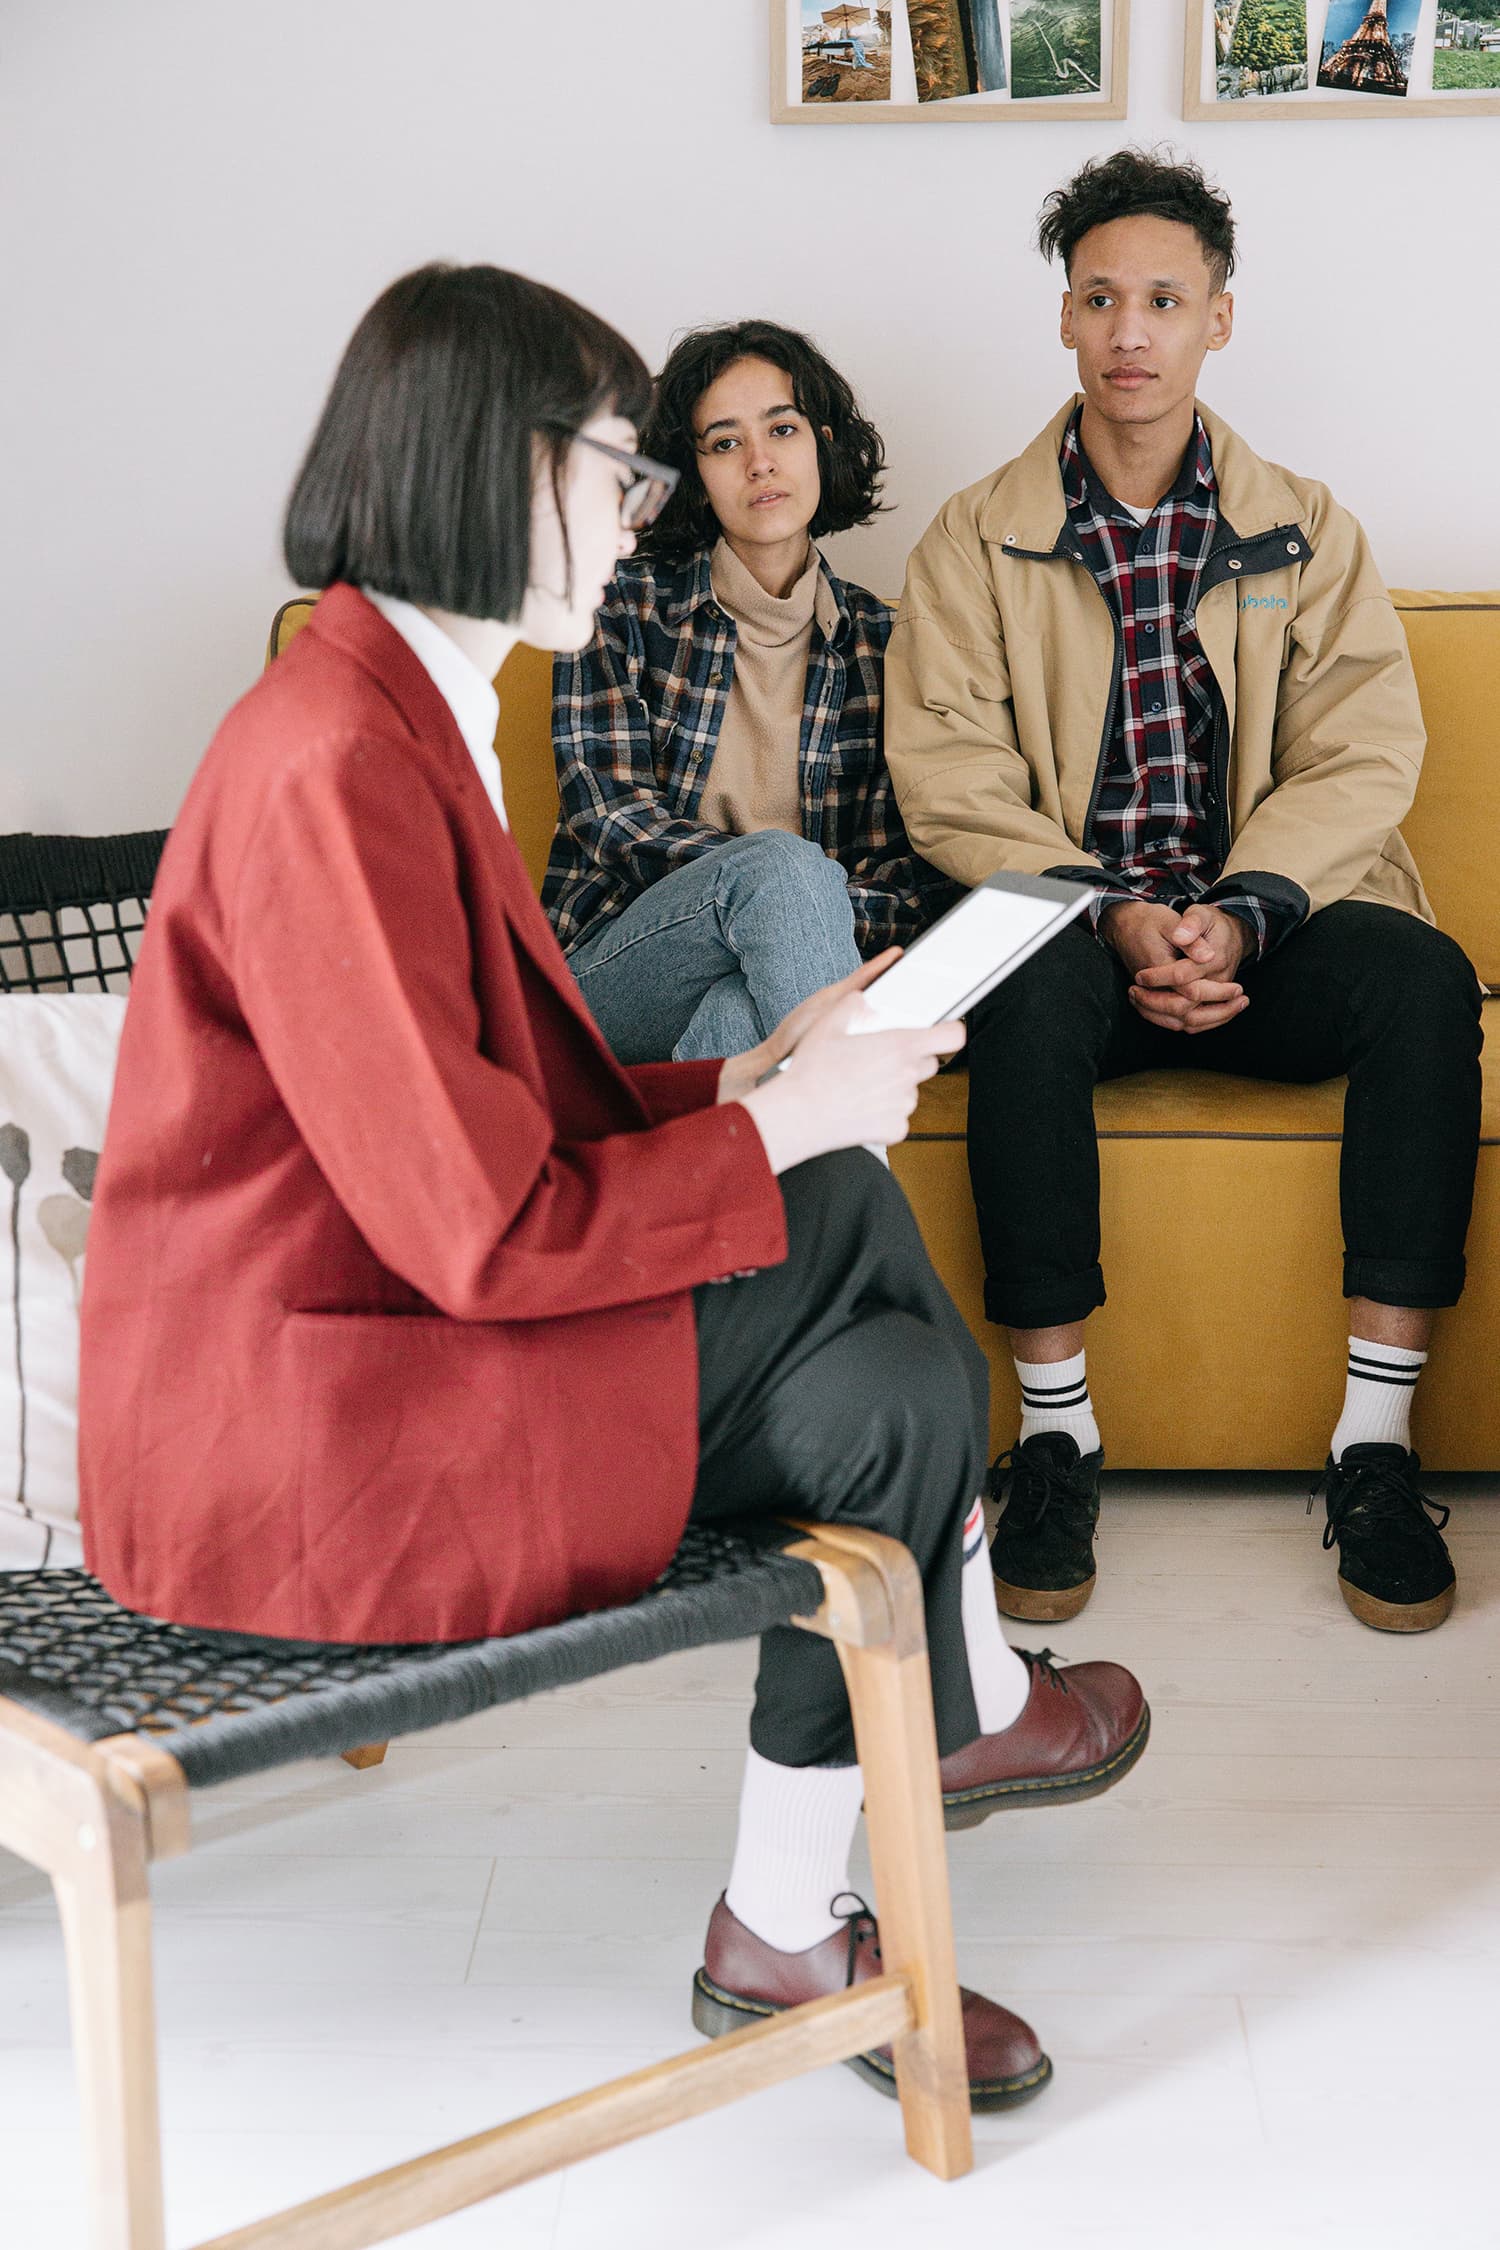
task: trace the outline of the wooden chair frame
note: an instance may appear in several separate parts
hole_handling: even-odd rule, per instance
[[[867,1983],[803,2006],[217,2237],[199,2250],[361,2250],[549,2172],[798,2074],[890,2042],[908,2154],[944,2180],[971,2169],[972,2146],[921,1583],[908,1551],[887,1537],[829,1525],[798,1525],[805,1534],[789,1551],[818,1568],[825,1598],[813,1617],[795,1621],[837,1645],[852,1705],[881,1928],[884,1973]],[[180,1764],[141,1734],[121,1734],[90,1744],[0,1697],[0,1843],[51,1876],[62,1920],[85,2142],[93,2250],[165,2250],[149,1895],[149,1863],[190,1849],[189,1788]],[[354,1764],[377,1762],[380,1745],[343,1753]]]

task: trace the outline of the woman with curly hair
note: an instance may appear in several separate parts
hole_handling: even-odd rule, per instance
[[[845,380],[807,337],[763,320],[694,330],[677,344],[663,369],[641,444],[681,478],[662,516],[615,574],[587,649],[556,661],[553,722],[562,807],[543,897],[583,993],[618,1057],[626,1063],[739,1055],[806,997],[919,932],[956,893],[910,850],[881,749],[882,666],[892,615],[885,602],[834,575],[814,542],[877,514],[885,451]]]

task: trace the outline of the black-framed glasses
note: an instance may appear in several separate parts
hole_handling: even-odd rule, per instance
[[[573,431],[573,441],[604,455],[632,472],[632,481],[622,488],[620,510],[621,527],[633,532],[643,531],[659,518],[679,480],[680,471],[642,455],[625,451],[578,431]]]

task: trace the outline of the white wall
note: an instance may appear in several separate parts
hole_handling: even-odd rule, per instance
[[[0,826],[99,831],[167,822],[221,710],[255,675],[269,612],[287,590],[276,554],[282,499],[344,339],[368,301],[396,273],[436,255],[510,263],[570,290],[620,324],[656,362],[677,326],[758,312],[812,328],[854,378],[888,440],[896,514],[835,544],[838,565],[884,591],[899,587],[904,554],[942,499],[1030,437],[1070,386],[1054,323],[1059,284],[1028,246],[1040,198],[1086,155],[1124,140],[1169,137],[1204,158],[1232,192],[1244,235],[1238,338],[1211,370],[1210,398],[1266,453],[1325,478],[1365,520],[1392,582],[1460,586],[1500,584],[1500,119],[1182,126],[1178,116],[1183,0],[1138,0],[1128,125],[778,127],[767,123],[765,0],[310,0],[298,10],[221,0],[4,0],[0,10],[0,210],[8,221],[0,375],[5,470]]]

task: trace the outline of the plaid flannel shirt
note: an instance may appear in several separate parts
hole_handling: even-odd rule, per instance
[[[1177,481],[1143,526],[1105,490],[1082,449],[1079,408],[1068,424],[1058,456],[1068,516],[1082,559],[1112,607],[1119,627],[1121,664],[1108,751],[1097,797],[1090,841],[1108,876],[1089,910],[1094,928],[1106,907],[1131,898],[1182,907],[1210,895],[1222,868],[1213,855],[1204,800],[1214,736],[1223,711],[1221,691],[1195,632],[1197,586],[1218,522],[1217,486],[1208,436],[1199,417]],[[1255,956],[1262,955],[1296,920],[1260,898],[1239,894],[1220,903],[1250,925]]]
[[[620,563],[602,606],[594,639],[580,655],[559,655],[554,668],[553,734],[561,811],[541,898],[566,952],[656,881],[726,840],[697,817],[732,682],[736,626],[712,595],[709,549],[679,565],[638,557]],[[892,614],[886,603],[835,576],[820,556],[820,569],[838,607],[838,625],[829,639],[815,622],[805,687],[799,752],[803,835],[839,861],[847,877],[859,950],[866,957],[914,937],[961,892],[913,853],[897,808],[882,744],[882,674]]]

